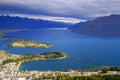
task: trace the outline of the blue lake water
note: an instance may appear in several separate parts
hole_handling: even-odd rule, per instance
[[[70,69],[83,70],[93,69],[108,65],[111,66],[120,66],[120,38],[101,38],[95,37],[85,36],[71,32],[70,30],[61,30],[43,29],[39,29],[37,30],[24,31],[7,33],[7,35],[11,36],[17,39],[31,40],[33,41],[49,43],[53,45],[51,48],[13,48],[7,47],[4,45],[10,42],[10,40],[4,40],[0,41],[0,49],[5,50],[11,53],[18,54],[28,54],[33,53],[33,54],[45,52],[51,51],[50,52],[54,51],[58,51],[63,52],[68,56],[69,56],[68,58],[59,60],[51,60],[37,61],[33,61],[25,62],[20,66],[20,70],[24,71],[27,70],[66,70]]]

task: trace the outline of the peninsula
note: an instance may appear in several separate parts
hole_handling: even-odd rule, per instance
[[[17,40],[12,42],[6,45],[9,47],[12,47],[17,48],[15,47],[22,48],[48,48],[52,46],[52,45],[45,43],[37,42],[24,40]]]
[[[18,65],[23,62],[34,60],[48,60],[61,59],[65,58],[65,55],[61,52],[46,52],[39,54],[29,54],[23,55],[19,55],[8,53],[5,51],[1,50],[0,53],[3,53],[1,54],[6,56],[5,57],[3,61],[2,62],[3,65],[13,62],[17,63],[15,64]]]

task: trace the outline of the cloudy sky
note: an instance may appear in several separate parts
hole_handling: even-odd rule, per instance
[[[107,16],[113,14],[120,14],[120,0],[0,0],[0,15],[8,15],[15,16],[26,17],[38,19],[42,19],[56,21],[67,22],[72,23],[76,23],[80,21],[84,21],[89,19],[93,19],[100,16]]]

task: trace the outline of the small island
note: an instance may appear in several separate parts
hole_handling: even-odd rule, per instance
[[[31,41],[23,40],[16,40],[18,41],[14,41],[6,45],[9,47],[12,47],[17,48],[15,47],[22,48],[48,48],[52,46],[52,45],[46,43],[38,42]]]

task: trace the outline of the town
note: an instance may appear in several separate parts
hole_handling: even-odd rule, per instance
[[[60,71],[21,71],[19,70],[20,64],[16,64],[16,62],[11,62],[7,64],[3,65],[3,64],[2,62],[8,58],[4,51],[1,50],[0,53],[0,80],[34,80],[37,78],[41,77],[44,79],[37,79],[38,80],[42,80],[46,79],[44,80],[49,79],[54,80],[58,80],[57,77],[62,75],[67,76],[73,76],[71,77],[76,76],[85,76],[100,75],[102,76],[107,75],[115,75],[120,76],[120,68],[118,67],[110,67],[106,69],[107,68],[95,70],[89,71],[80,71],[76,70]],[[11,57],[15,57],[15,58],[19,56],[16,55]]]

